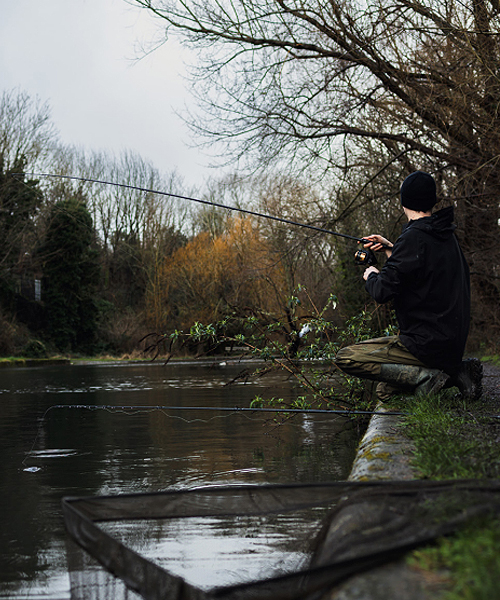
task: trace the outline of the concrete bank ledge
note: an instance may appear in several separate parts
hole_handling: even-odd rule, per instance
[[[410,480],[418,478],[416,472],[410,463],[414,449],[413,443],[405,437],[398,426],[401,422],[401,417],[394,415],[373,415],[361,443],[349,477],[349,481]],[[354,576],[332,589],[322,596],[321,600],[439,600],[443,593],[443,582],[437,577],[435,581],[426,579],[420,573],[408,567],[404,556],[399,560]],[[337,532],[342,538],[342,528],[348,526],[349,518],[343,523],[337,523]],[[377,412],[386,412],[385,407],[381,403],[376,407]]]
[[[350,481],[404,480],[417,479],[415,471],[410,464],[415,448],[412,442],[405,437],[398,426],[401,421],[401,416],[386,414],[377,414],[372,416],[367,430],[361,442],[349,477]],[[375,410],[379,413],[390,412],[380,403]]]

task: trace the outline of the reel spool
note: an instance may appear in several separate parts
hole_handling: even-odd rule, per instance
[[[357,250],[354,257],[355,264],[366,267],[378,264],[377,263],[377,259],[374,252],[371,249],[363,248]]]

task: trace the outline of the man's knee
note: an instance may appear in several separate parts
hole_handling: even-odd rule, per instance
[[[352,352],[351,347],[345,347],[338,351],[334,360],[336,366],[342,370],[346,370],[352,363]]]
[[[345,347],[338,351],[334,361],[337,367],[348,374],[355,375],[364,372],[364,365],[365,361],[363,356],[357,351],[358,349],[356,345]]]
[[[363,378],[373,379],[380,371],[380,364],[374,363],[366,360],[366,357],[361,353],[357,352],[358,347],[355,345],[340,349],[335,358],[335,365],[341,370],[347,374]]]

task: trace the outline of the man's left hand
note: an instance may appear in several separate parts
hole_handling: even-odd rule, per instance
[[[380,271],[377,268],[373,266],[370,266],[366,268],[363,274],[363,279],[366,281],[371,273],[376,273],[377,275]]]

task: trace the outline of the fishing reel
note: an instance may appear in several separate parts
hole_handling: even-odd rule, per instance
[[[355,264],[366,267],[370,266],[377,265],[377,259],[375,253],[371,249],[365,248],[361,248],[356,251],[354,258]]]

